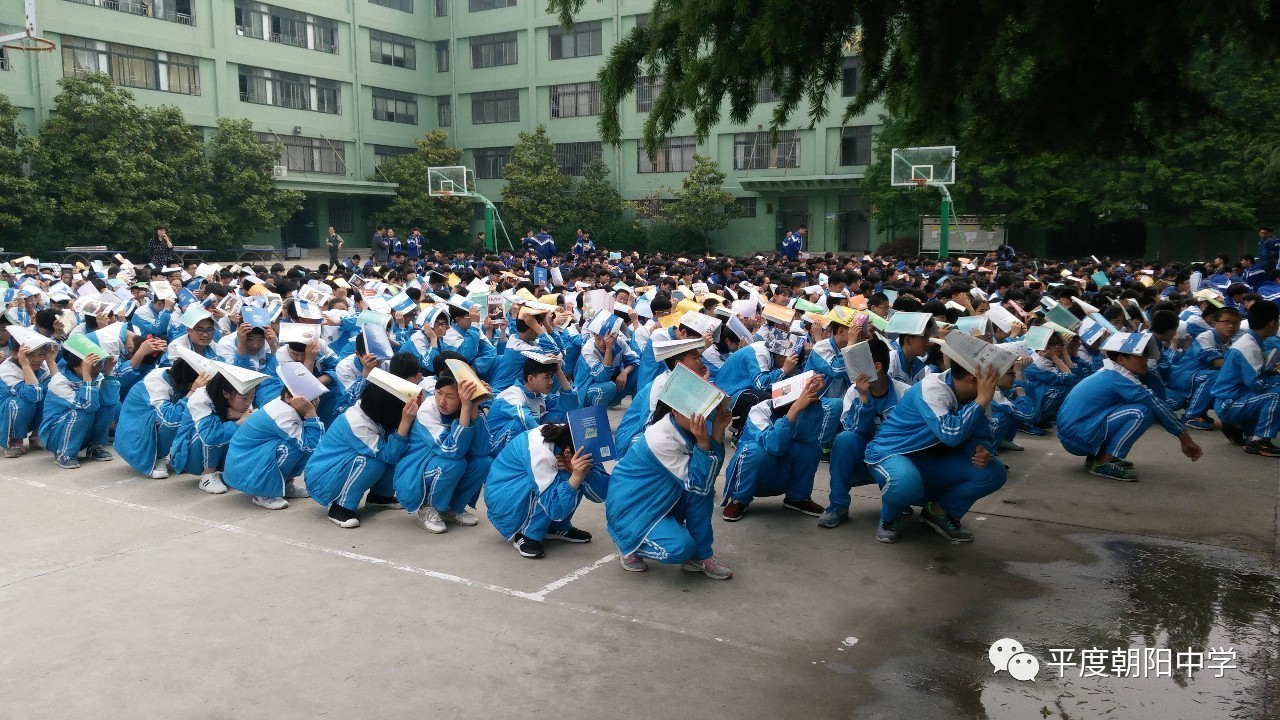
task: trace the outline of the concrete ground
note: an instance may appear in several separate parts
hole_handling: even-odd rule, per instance
[[[652,563],[649,573],[624,573],[604,530],[603,507],[584,502],[575,523],[597,537],[584,546],[552,543],[543,560],[521,559],[487,524],[429,536],[402,510],[362,511],[362,527],[343,531],[325,520],[322,508],[303,498],[281,512],[264,511],[242,495],[209,496],[188,475],[157,481],[140,477],[119,460],[60,471],[46,452],[0,462],[0,620],[0,718],[394,718],[403,717],[578,718],[985,717],[1279,717],[1276,647],[1280,647],[1280,598],[1275,579],[1279,462],[1245,455],[1216,433],[1199,433],[1207,456],[1194,466],[1177,453],[1177,442],[1155,428],[1136,447],[1140,483],[1121,483],[1090,476],[1050,438],[1021,438],[1028,451],[1008,454],[1009,483],[965,518],[977,542],[955,547],[909,520],[897,546],[873,541],[876,492],[856,488],[852,522],[828,531],[772,498],[758,500],[738,524],[715,521],[717,553],[736,573],[727,583]],[[1181,643],[1239,647],[1241,668],[1226,677],[1105,681],[1048,676],[1049,648]],[[1020,639],[1043,668],[1035,684],[992,672],[987,646],[1001,637]],[[826,501],[826,464],[819,468],[815,500]]]

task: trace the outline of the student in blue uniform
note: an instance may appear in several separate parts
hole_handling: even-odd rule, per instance
[[[1025,369],[1026,389],[1033,398],[1038,411],[1034,421],[1021,426],[1022,432],[1035,436],[1043,436],[1046,428],[1053,422],[1059,407],[1069,391],[1080,380],[1067,350],[1067,341],[1057,332],[1052,332],[1045,349],[1033,352],[1031,364]]]
[[[1180,441],[1181,452],[1193,461],[1198,460],[1202,453],[1172,409],[1142,381],[1148,373],[1148,363],[1159,351],[1157,340],[1150,333],[1117,334],[1105,342],[1103,348],[1107,358],[1101,371],[1083,380],[1071,389],[1058,414],[1058,437],[1064,449],[1071,454],[1085,457],[1086,465],[1091,474],[1123,481],[1137,481],[1132,462],[1125,460],[1134,445],[1155,420]]]
[[[818,525],[824,528],[834,528],[848,518],[848,510],[851,500],[850,491],[852,487],[875,483],[864,461],[866,448],[880,426],[910,386],[900,381],[891,379],[887,372],[890,350],[888,344],[877,336],[867,341],[878,376],[874,379],[862,374],[845,394],[842,402],[841,427],[832,444],[830,463],[830,492],[828,505],[819,518]]]
[[[1026,391],[1025,369],[1031,362],[1030,356],[1019,356],[1011,367],[1003,374],[997,384],[997,389],[989,409],[991,431],[998,452],[1009,451],[1024,451],[1024,447],[1014,441],[1020,427],[1033,422],[1038,413],[1037,399]]]
[[[612,406],[619,404],[624,398],[634,395],[636,388],[635,372],[638,368],[639,358],[619,334],[621,321],[615,314],[601,311],[588,326],[589,333],[574,374],[574,388],[582,407],[601,405]]]
[[[495,458],[484,487],[484,497],[489,520],[502,537],[509,542],[522,557],[537,559],[545,556],[543,540],[553,539],[574,543],[585,543],[592,539],[592,533],[573,527],[572,518],[583,496],[595,502],[604,502],[608,491],[609,475],[603,467],[594,465],[592,456],[573,447],[569,426],[565,424],[546,424],[530,430],[514,438]]]
[[[64,369],[50,380],[46,393],[39,435],[47,449],[52,452],[59,467],[72,470],[81,466],[77,457],[82,450],[87,451],[87,458],[96,461],[109,461],[115,458],[106,447],[109,443],[109,430],[116,417],[120,404],[119,385],[114,373],[115,358],[108,358],[101,363],[97,354],[81,357],[65,346],[61,352]]]
[[[567,412],[578,408],[578,399],[572,388],[571,382],[563,372],[558,357],[524,350],[525,361],[522,383],[510,386],[495,396],[489,408],[486,419],[490,434],[490,454],[496,456],[505,445],[524,432],[541,424],[566,422]]]
[[[299,476],[324,435],[324,427],[317,417],[316,401],[326,390],[318,381],[302,385],[298,379],[300,375],[315,378],[302,363],[288,362],[275,367],[275,372],[283,384],[279,395],[264,402],[259,410],[252,413],[231,439],[227,455],[235,460],[226,465],[222,478],[226,486],[251,496],[253,503],[269,510],[285,509],[289,506],[288,499],[308,497],[307,490]]]
[[[306,464],[304,477],[310,497],[327,510],[329,519],[342,528],[356,528],[361,523],[355,511],[363,498],[368,506],[396,506],[392,476],[395,465],[406,453],[412,428],[423,394],[416,386],[379,369],[374,369],[358,402],[339,416],[327,429],[319,445]]]
[[[1169,385],[1189,395],[1185,417],[1187,428],[1198,430],[1214,430],[1215,424],[1207,414],[1213,405],[1212,387],[1234,338],[1238,334],[1241,322],[1241,315],[1237,309],[1223,306],[1209,316],[1214,330],[1200,333],[1194,337],[1188,349],[1171,369]]]
[[[727,399],[720,404],[710,424],[704,416],[687,417],[672,411],[664,402],[657,405],[653,420],[614,469],[605,508],[608,532],[619,549],[622,567],[629,572],[647,571],[646,558],[669,564],[681,564],[684,571],[701,572],[714,579],[726,580],[732,578],[732,572],[713,552],[712,517],[716,479],[724,462],[724,437],[732,417]]]
[[[452,372],[445,370],[438,373],[434,393],[420,404],[411,432],[409,449],[395,467],[393,478],[397,498],[406,511],[416,514],[418,522],[430,533],[445,533],[449,522],[473,527],[480,521],[466,508],[475,506],[491,464],[489,432],[479,401],[471,399],[485,390],[476,380],[457,380]]]
[[[730,397],[734,420],[731,426],[735,431],[741,432],[752,407],[770,396],[769,390],[774,383],[796,373],[802,362],[800,357],[796,355],[794,341],[788,338],[772,338],[767,340],[759,340],[742,347],[729,356],[717,375],[717,386]]]
[[[506,345],[495,366],[490,382],[492,391],[498,393],[519,382],[525,359],[523,352],[533,352],[550,355],[561,355],[561,349],[557,344],[551,334],[552,321],[549,311],[523,305],[513,305],[511,309],[515,314],[514,331],[508,338]]]
[[[818,518],[825,509],[810,498],[823,445],[830,444],[839,428],[839,400],[827,405],[822,402],[823,379],[815,374],[808,381],[797,400],[785,406],[778,406],[773,399],[764,400],[753,407],[729,466],[724,492],[722,519],[731,522],[741,520],[753,498],[784,495],[783,507]]]
[[[956,364],[949,371],[928,375],[902,397],[866,449],[865,460],[881,488],[881,514],[875,538],[884,543],[897,543],[899,520],[904,510],[912,506],[922,506],[921,521],[954,543],[972,541],[973,536],[960,522],[975,501],[1002,488],[1006,478],[1006,467],[994,458],[987,412],[999,381],[995,370],[986,367],[975,376]]]
[[[31,330],[17,326],[9,326],[9,357],[0,362],[0,420],[6,428],[7,435],[6,458],[18,458],[26,453],[25,441],[38,422],[43,410],[45,387],[50,375],[44,368],[48,354],[56,351],[56,343]]]
[[[659,337],[650,342],[655,358],[662,364],[663,370],[653,381],[639,388],[614,433],[615,446],[619,458],[623,457],[634,439],[643,433],[657,407],[659,394],[677,365],[683,365],[700,377],[709,380],[709,371],[703,360],[704,340],[699,337],[675,340]]]
[[[253,388],[246,393],[239,393],[223,371],[216,371],[204,386],[197,389],[187,401],[187,412],[174,436],[170,456],[174,472],[199,475],[199,489],[211,494],[222,494],[228,491],[221,476],[228,446],[239,425],[252,412]]]
[[[812,370],[823,376],[827,383],[823,397],[834,398],[842,398],[850,386],[842,351],[849,343],[854,316],[847,308],[837,306],[827,315],[829,336],[815,343],[806,358],[803,370]]]
[[[473,324],[472,309],[477,306],[460,296],[455,295],[450,298],[447,305],[447,310],[451,323],[440,341],[442,348],[458,352],[481,379],[490,377],[497,355],[494,347]]]
[[[1272,367],[1267,367],[1267,357],[1263,345],[1277,334],[1280,314],[1274,301],[1259,300],[1248,309],[1249,328],[1240,334],[1229,349],[1212,387],[1215,412],[1224,424],[1224,432],[1234,444],[1244,446],[1245,452],[1266,457],[1280,457],[1280,448],[1272,442],[1280,428],[1280,378]]]
[[[138,472],[156,479],[169,478],[167,459],[179,427],[188,416],[188,399],[209,381],[209,376],[202,376],[179,356],[170,367],[153,369],[142,381],[134,385],[124,400],[117,422],[114,447],[118,455]]]

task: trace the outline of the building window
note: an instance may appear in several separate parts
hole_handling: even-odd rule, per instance
[[[368,0],[373,4],[398,10],[410,13],[414,13],[414,4],[413,0]]]
[[[635,16],[635,27],[643,27],[649,25],[650,17],[648,13],[644,13]]]
[[[841,93],[842,97],[851,97],[856,96],[861,64],[861,60],[860,56],[846,57],[843,61],[841,87]]]
[[[757,215],[757,197],[740,197],[735,200],[739,210],[738,217],[743,218],[755,218]]]
[[[435,42],[435,55],[437,72],[445,73],[450,71],[450,55],[449,40]]]
[[[434,13],[435,17],[444,17],[448,16],[449,0],[434,0]]]
[[[0,71],[10,71],[12,67],[9,57],[7,56],[5,48],[0,47]]]
[[[264,143],[277,145],[281,151],[277,164],[286,167],[291,171],[330,174],[346,174],[345,151],[343,143],[334,143],[324,139],[268,133],[259,133],[259,139]]]
[[[854,166],[867,165],[871,164],[872,144],[872,126],[858,126],[841,128],[840,147],[840,166]]]
[[[694,167],[694,156],[696,149],[696,142],[694,136],[674,137],[666,139],[658,149],[654,159],[650,159],[642,143],[637,142],[637,173],[687,172]]]
[[[237,34],[301,48],[336,54],[338,50],[337,38],[338,26],[335,20],[311,15],[248,0],[235,0],[234,11]]]
[[[154,18],[186,25],[196,25],[192,7],[192,0],[71,0],[79,4],[101,7],[134,15]]]
[[[518,64],[518,53],[517,34],[513,32],[497,34],[471,37],[469,41],[471,52],[472,69],[477,69]]]
[[[504,179],[504,168],[510,157],[511,147],[494,147],[492,148],[477,148],[473,150],[473,154],[475,169],[475,178],[480,179]]]
[[[640,218],[649,220],[661,218],[669,207],[673,201],[671,199],[653,198],[642,198],[631,203]]]
[[[660,92],[662,87],[662,81],[660,77],[646,76],[638,79],[636,87],[636,112],[649,112],[652,108],[654,100]]]
[[[415,152],[415,148],[410,148],[391,146],[373,145],[374,159],[375,167],[379,167],[386,162],[397,157]]]
[[[776,102],[779,98],[773,91],[771,87],[771,79],[763,78],[758,81],[755,100],[757,104]]]
[[[451,96],[441,96],[436,99],[438,117],[437,119],[439,127],[448,127],[452,126],[452,109]]]
[[[602,55],[602,23],[598,21],[588,22],[578,23],[572,31],[566,31],[559,25],[549,27],[549,41],[550,59],[554,60]]]
[[[329,199],[328,204],[328,213],[329,223],[337,233],[351,233],[355,232],[354,221],[354,214],[351,201],[347,199]]]
[[[550,118],[563,118],[584,117],[598,115],[600,111],[600,92],[598,81],[549,86],[550,102]]]
[[[519,90],[506,90],[471,94],[472,124],[483,124],[513,122],[518,122],[520,118]]]
[[[239,66],[239,85],[240,99],[244,102],[333,114],[340,114],[340,95],[339,84],[335,81],[246,66]]]
[[[200,95],[198,58],[190,56],[156,51],[144,48],[79,38],[65,35],[61,37],[64,76],[75,77],[90,73],[102,73],[109,76],[119,86],[194,95]]]
[[[468,6],[469,12],[477,12],[516,6],[518,0],[468,0]]]
[[[372,62],[411,70],[416,69],[416,49],[415,42],[412,38],[370,29],[370,58]]]
[[[573,176],[582,176],[585,168],[592,160],[602,159],[602,143],[598,141],[592,142],[583,142],[555,144],[555,157],[556,165],[563,174]]]
[[[413,94],[378,88],[372,88],[373,112],[373,119],[377,120],[416,125],[418,124],[418,116],[417,99]]]
[[[770,144],[770,133],[768,131],[734,134],[734,170],[750,170],[799,167],[800,159],[800,139],[797,131],[778,131],[776,145]]]

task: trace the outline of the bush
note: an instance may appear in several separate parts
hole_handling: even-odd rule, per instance
[[[919,238],[914,236],[901,236],[882,243],[874,249],[876,254],[898,257],[913,257],[919,254]]]
[[[648,238],[644,250],[649,253],[663,253],[667,255],[676,256],[686,255],[690,253],[701,255],[707,246],[706,239],[696,232],[665,222],[657,221],[650,224],[648,228]]]

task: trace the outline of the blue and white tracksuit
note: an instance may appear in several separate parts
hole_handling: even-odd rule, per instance
[[[10,358],[0,363],[0,420],[7,429],[6,439],[10,442],[24,440],[39,421],[43,410],[48,374],[43,368],[33,368],[37,381],[34,385],[25,382],[23,370],[15,359]]]
[[[572,528],[572,518],[583,496],[594,502],[604,502],[610,482],[610,475],[597,463],[576,490],[569,483],[571,472],[558,469],[555,445],[543,441],[540,428],[534,428],[514,438],[494,459],[483,491],[488,519],[503,538],[510,542],[518,533],[540,543],[549,531],[564,532]]]
[[[869,403],[862,404],[856,387],[849,387],[842,401],[841,430],[833,440],[830,461],[830,479],[831,489],[828,510],[837,512],[847,509],[851,503],[850,488],[875,482],[864,461],[866,448],[885,419],[911,386],[899,381],[890,380],[885,396],[877,397],[871,394]]]
[[[132,387],[122,404],[117,423],[114,447],[116,453],[138,472],[149,475],[160,460],[169,454],[179,428],[189,416],[187,396],[174,389],[168,368],[157,368],[148,373],[144,379]]]
[[[821,398],[800,412],[794,424],[788,417],[786,408],[775,410],[771,399],[755,404],[750,411],[734,455],[729,465],[722,505],[734,500],[747,506],[755,497],[782,495],[789,501],[801,501],[810,497],[823,446],[831,443],[840,427],[840,400]]]
[[[1223,364],[1212,386],[1215,412],[1224,423],[1243,426],[1254,438],[1273,439],[1280,430],[1280,378],[1264,369],[1265,352],[1256,333],[1247,329],[1239,335],[1225,355]]]
[[[224,420],[217,415],[206,389],[202,387],[196,390],[188,400],[186,417],[181,422],[175,434],[170,452],[171,463],[177,473],[201,474],[205,468],[223,469],[228,446],[238,427],[237,421],[232,419]]]
[[[228,454],[229,459],[223,472],[223,480],[227,486],[249,495],[267,497],[284,497],[288,480],[299,475],[324,436],[324,426],[316,416],[304,419],[285,401],[277,397],[265,403],[245,421],[231,439]]]
[[[396,433],[388,433],[378,425],[356,404],[337,417],[327,430],[305,467],[305,479],[308,492],[314,501],[326,508],[335,502],[351,511],[356,510],[365,494],[370,491],[383,496],[393,496],[395,490],[392,477],[395,466],[408,450],[408,439]]]
[[[566,422],[567,412],[578,408],[578,399],[571,389],[559,389],[548,395],[530,393],[521,383],[509,387],[497,394],[490,405],[486,418],[489,431],[490,455],[496,456],[505,445],[521,434],[542,424]]]
[[[1103,452],[1120,459],[1126,458],[1134,444],[1155,420],[1176,437],[1184,432],[1183,424],[1168,405],[1140,378],[1107,358],[1103,370],[1083,380],[1070,391],[1058,414],[1058,437],[1065,450],[1076,456],[1095,456]]]
[[[394,468],[393,477],[396,497],[407,512],[416,513],[425,503],[439,511],[460,513],[477,502],[491,463],[490,452],[490,433],[483,414],[479,414],[464,428],[456,417],[442,416],[434,397],[425,399],[420,406],[410,435],[409,448]]]
[[[119,383],[114,376],[99,376],[87,383],[66,368],[50,380],[45,397],[39,435],[46,448],[60,460],[65,462],[75,458],[81,450],[91,446],[106,446],[109,442],[109,430],[120,406]]]

